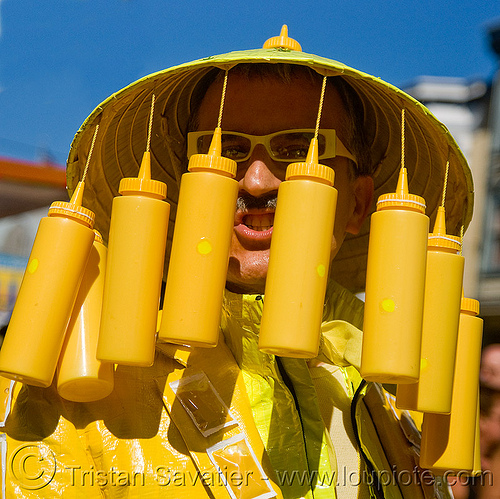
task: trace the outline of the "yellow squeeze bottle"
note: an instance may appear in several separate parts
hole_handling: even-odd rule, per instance
[[[270,257],[265,289],[264,306],[259,336],[259,347],[262,351],[286,357],[313,358],[318,352],[323,309],[330,262],[337,197],[337,190],[333,187],[334,170],[318,163],[317,138],[312,138],[306,162],[289,164],[286,173],[286,179],[279,187],[270,251]]]
[[[65,334],[94,238],[93,225],[95,216],[93,212],[81,206],[84,185],[81,181],[69,202],[55,202],[50,206],[47,217],[41,219],[34,243],[8,328],[0,353],[0,375],[32,385],[46,387],[52,382]]]
[[[365,297],[364,328],[361,364],[361,374],[366,380],[391,383],[409,383],[416,382],[419,376],[420,354],[427,244],[429,228],[429,220],[425,213],[425,202],[422,197],[408,193],[407,173],[405,167],[401,168],[396,192],[380,196],[377,205],[377,210],[371,218]]]
[[[57,377],[57,388],[60,395],[65,399],[77,402],[88,402],[98,400],[110,394],[114,385],[114,367],[112,363],[107,363],[97,360],[96,355],[97,342],[100,324],[107,250],[103,242],[101,234],[95,230],[95,239],[83,277],[58,364]]]
[[[418,383],[398,385],[396,403],[398,408],[437,413],[450,413],[455,360],[463,281],[464,259],[459,253],[461,245],[460,238],[446,234],[444,206],[439,206],[433,233],[429,234],[428,245],[421,349],[420,374]]]
[[[150,153],[146,151],[143,157],[138,178],[122,178],[119,188],[120,195],[114,198],[112,208],[100,331],[97,348],[97,358],[102,361],[128,365],[149,366],[154,362],[155,338],[170,206],[164,199],[166,198],[166,183],[151,179],[150,166]]]
[[[450,414],[425,413],[423,420],[420,462],[421,467],[437,471],[448,470],[457,470],[472,471],[475,466],[474,458],[475,452],[476,427],[478,396],[478,386],[480,363],[483,321],[477,315],[479,311],[479,301],[467,298],[462,298],[457,346],[451,409]]]
[[[173,343],[204,347],[215,347],[218,340],[223,293],[225,284],[238,190],[238,182],[234,179],[237,167],[235,161],[221,156],[221,128],[216,127],[208,154],[194,154],[190,159],[187,173],[182,176],[170,259],[165,292],[159,339]]]

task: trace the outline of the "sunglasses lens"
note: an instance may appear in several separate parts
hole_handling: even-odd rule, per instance
[[[310,143],[315,134],[313,132],[298,132],[288,133],[284,132],[277,135],[272,138],[270,143],[272,152],[274,157],[281,160],[291,161],[298,161],[306,159]],[[325,151],[325,137],[322,135],[318,135],[318,152],[320,157]]]
[[[221,155],[236,161],[241,161],[247,158],[250,152],[251,146],[251,140],[244,136],[222,133],[221,142]],[[198,137],[197,144],[197,154],[208,154],[211,143],[213,134],[205,134]]]
[[[312,138],[312,134],[306,133],[280,133],[272,138],[270,144],[273,155],[275,157],[282,160],[295,161],[306,158],[309,146],[310,139]]]
[[[247,158],[250,153],[251,147],[251,142],[249,138],[243,136],[223,133],[222,136],[222,145],[221,152],[222,156],[229,158],[235,161],[241,161]]]
[[[197,142],[197,146],[196,150],[197,154],[206,154],[208,153],[211,142],[213,135],[214,134],[206,134],[198,137]]]
[[[325,154],[326,146],[326,140],[325,136],[320,133],[318,135],[318,157],[320,158]]]

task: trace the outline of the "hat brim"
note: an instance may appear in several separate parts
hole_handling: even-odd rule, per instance
[[[151,98],[155,93],[155,115],[151,140],[152,178],[167,183],[168,200],[172,205],[168,240],[171,241],[175,216],[179,182],[185,163],[185,137],[191,109],[193,91],[202,78],[213,68],[228,69],[239,63],[287,63],[307,66],[322,75],[343,76],[360,96],[364,109],[364,121],[372,157],[377,167],[374,177],[375,187],[375,201],[380,194],[394,191],[401,163],[401,109],[405,107],[405,165],[408,171],[410,193],[424,197],[427,205],[426,212],[433,220],[442,195],[447,160],[449,165],[446,211],[448,233],[458,235],[462,226],[466,229],[472,217],[473,201],[473,181],[467,162],[447,128],[434,117],[427,108],[404,92],[380,79],[356,70],[336,61],[301,52],[272,49],[257,49],[214,56],[167,69],[142,78],[114,94],[97,107],[83,124],[73,140],[68,158],[67,179],[69,194],[73,192],[83,173],[96,125],[99,129],[86,178],[83,204],[96,213],[96,227],[107,241],[112,200],[118,193],[120,178],[137,176],[147,140]],[[332,265],[332,277],[349,289],[355,291],[364,289],[369,227],[369,218],[358,235],[347,237]]]

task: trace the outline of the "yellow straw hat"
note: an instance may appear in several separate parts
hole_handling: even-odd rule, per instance
[[[422,104],[395,87],[375,77],[356,70],[336,61],[303,52],[297,42],[288,38],[285,26],[280,36],[268,40],[262,49],[239,51],[211,57],[180,65],[146,76],[109,97],[92,112],[75,136],[69,154],[67,172],[68,189],[71,194],[82,176],[96,126],[99,128],[86,179],[83,204],[96,213],[96,227],[107,240],[112,200],[118,193],[120,178],[137,176],[143,154],[146,148],[152,94],[155,93],[155,111],[151,141],[152,178],[167,183],[168,201],[172,204],[169,237],[171,241],[180,178],[187,164],[186,153],[186,132],[191,110],[193,93],[198,83],[213,68],[228,69],[240,63],[295,64],[309,67],[321,75],[342,76],[359,95],[364,109],[364,123],[373,162],[377,167],[374,175],[375,187],[375,202],[379,195],[395,190],[401,162],[401,109],[405,107],[405,165],[408,171],[410,193],[423,196],[427,204],[427,214],[433,219],[441,201],[447,160],[449,163],[449,174],[446,204],[447,233],[458,235],[462,226],[466,228],[472,218],[473,200],[473,182],[466,160],[449,132]],[[368,219],[359,234],[346,239],[332,266],[332,277],[349,289],[356,291],[364,288],[369,226]]]

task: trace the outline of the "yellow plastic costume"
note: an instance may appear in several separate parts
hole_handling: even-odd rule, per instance
[[[332,274],[346,289],[330,279],[325,303],[319,356],[309,361],[275,357],[258,351],[257,343],[263,298],[259,295],[224,294],[220,344],[214,349],[193,349],[158,343],[154,366],[145,368],[116,366],[114,391],[100,402],[76,403],[61,399],[54,385],[43,389],[3,380],[5,403],[0,407],[2,476],[1,487],[5,498],[194,498],[203,497],[231,499],[301,498],[419,498],[448,497],[448,489],[428,474],[423,481],[415,462],[420,435],[408,415],[395,410],[391,396],[379,386],[363,383],[358,372],[361,345],[362,303],[350,293],[363,288],[365,278],[368,223],[358,235],[347,238],[333,263]],[[100,128],[86,182],[83,204],[96,213],[96,227],[107,240],[112,198],[117,195],[120,178],[136,176],[145,147],[144,133],[153,92],[162,115],[151,139],[152,177],[168,184],[168,198],[174,216],[179,180],[187,164],[185,138],[194,95],[209,73],[243,63],[296,64],[309,67],[323,76],[344,78],[359,96],[364,111],[364,124],[374,165],[375,196],[394,188],[400,157],[400,110],[405,106],[407,119],[406,155],[411,191],[425,198],[432,218],[440,201],[446,162],[450,162],[448,186],[453,195],[447,207],[447,227],[456,234],[472,217],[473,187],[468,165],[450,134],[419,102],[383,81],[337,62],[300,51],[300,47],[283,47],[279,45],[211,57],[152,74],[116,93],[96,108],[77,133],[68,158],[68,188],[71,193],[81,178],[97,124]]]
[[[222,328],[225,340],[212,350],[182,348],[159,343],[154,367],[144,368],[118,366],[115,375],[115,388],[112,394],[101,401],[83,404],[68,402],[58,396],[54,385],[47,389],[20,385],[6,380],[4,384],[8,393],[2,439],[2,459],[6,465],[1,484],[7,498],[21,497],[30,498],[48,497],[81,498],[230,497],[223,477],[239,498],[259,497],[273,488],[272,496],[289,498],[372,497],[376,488],[371,469],[378,471],[379,484],[386,498],[447,497],[445,490],[431,485],[425,494],[418,481],[414,447],[408,439],[411,433],[396,420],[386,398],[385,406],[379,402],[388,395],[374,385],[364,398],[358,396],[353,409],[355,425],[351,423],[351,402],[361,380],[355,366],[359,360],[360,332],[353,324],[360,325],[362,314],[361,304],[355,297],[332,281],[329,286],[320,355],[307,364],[305,360],[277,358],[257,350],[258,320],[262,310],[262,296],[227,293],[224,302]],[[203,375],[228,408],[233,423],[206,436],[172,390],[176,381]],[[257,466],[231,468],[231,463],[220,473],[205,451],[216,443],[242,434],[256,456],[269,480],[262,480]],[[217,409],[208,407],[213,399],[201,396],[197,399],[207,425],[211,425],[210,417],[217,418]],[[382,447],[379,438],[384,430],[389,436]],[[356,439],[361,441],[364,457],[356,450]],[[248,495],[248,485],[252,486],[253,495]]]

